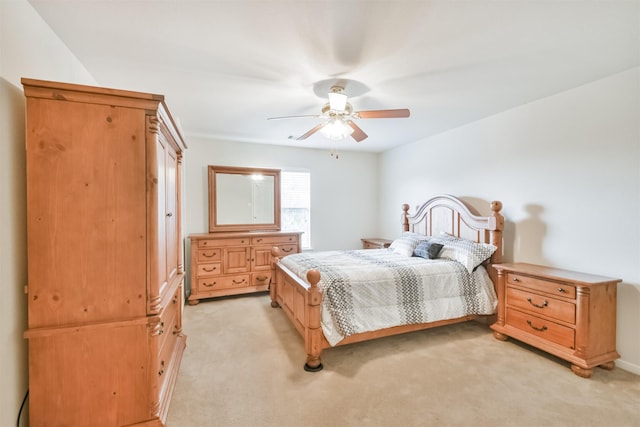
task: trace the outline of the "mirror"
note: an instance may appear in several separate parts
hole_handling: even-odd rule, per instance
[[[249,168],[209,165],[208,170],[209,200],[209,232],[231,231],[272,230],[280,230],[280,169]]]

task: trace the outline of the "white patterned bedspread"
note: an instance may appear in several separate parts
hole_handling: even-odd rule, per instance
[[[284,257],[281,261],[283,265],[306,281],[306,272],[310,269],[317,269],[321,274],[319,287],[323,293],[321,325],[326,339],[332,346],[351,334],[376,330],[400,325],[430,322],[477,314],[493,314],[497,306],[497,300],[493,285],[484,267],[479,267],[471,275],[464,266],[458,262],[445,259],[429,259],[401,256],[388,249],[370,250],[333,251],[292,254]]]

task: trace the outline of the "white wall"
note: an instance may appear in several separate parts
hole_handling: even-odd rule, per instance
[[[505,227],[505,261],[529,262],[624,279],[618,290],[618,318],[617,349],[622,356],[617,365],[640,375],[640,341],[637,328],[640,320],[640,67],[525,105],[448,132],[383,153],[380,160],[380,202],[382,235],[394,236],[399,204],[404,202],[413,207],[432,195],[446,193],[459,196],[477,206],[481,214],[488,214],[490,200],[501,200],[507,223]]]
[[[311,228],[313,250],[352,249],[361,247],[360,238],[375,234],[378,222],[377,155],[370,153],[341,152],[339,160],[330,156],[329,151],[294,147],[281,147],[270,145],[217,141],[186,136],[188,149],[185,153],[185,216],[184,235],[208,232],[207,190],[207,165],[215,165],[272,168],[294,171],[307,170],[311,175]]]
[[[28,387],[27,343],[22,336],[27,326],[26,297],[22,289],[27,283],[26,234],[25,137],[25,104],[20,78],[25,77],[93,84],[94,80],[68,49],[42,20],[26,0],[0,0],[0,232],[0,275],[3,281],[0,302],[0,365],[3,369],[0,391],[0,426],[11,426],[15,424],[20,405]],[[22,418],[22,425],[27,425],[26,412]]]

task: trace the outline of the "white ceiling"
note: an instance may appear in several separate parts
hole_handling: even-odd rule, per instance
[[[31,4],[102,86],[163,94],[174,116],[179,119],[186,136],[321,148],[336,146],[341,150],[383,151],[392,147],[424,138],[640,65],[640,0],[580,1],[368,1],[236,0],[222,1],[30,0]],[[410,108],[412,117],[392,119],[361,119],[356,123],[370,136],[361,143],[349,139],[333,144],[318,133],[303,141],[289,140],[289,135],[299,136],[321,121],[314,118],[267,121],[268,117],[319,113],[331,81],[347,80],[346,91],[355,110]]]

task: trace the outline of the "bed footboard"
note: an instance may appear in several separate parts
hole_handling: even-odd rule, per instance
[[[320,274],[317,270],[310,270],[307,274],[308,283],[298,278],[285,267],[278,263],[282,255],[278,247],[273,247],[272,252],[272,267],[273,271],[270,289],[271,306],[275,308],[281,307],[303,338],[305,343],[305,350],[307,355],[304,367],[306,371],[314,372],[322,370],[321,356],[322,350],[328,346],[321,329],[321,307],[322,295],[318,285]]]

